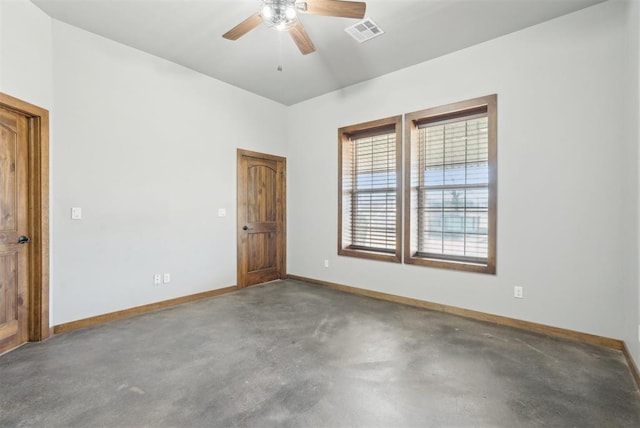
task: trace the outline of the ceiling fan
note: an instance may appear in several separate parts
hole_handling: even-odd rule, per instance
[[[224,34],[223,37],[230,40],[236,40],[258,26],[263,22],[268,26],[280,31],[287,31],[303,55],[315,52],[315,47],[303,25],[298,19],[298,13],[303,13],[317,15],[363,19],[366,9],[366,3],[353,1],[327,0],[263,0],[260,10]]]

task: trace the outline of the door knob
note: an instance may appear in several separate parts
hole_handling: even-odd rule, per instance
[[[241,228],[246,231],[247,230],[249,229],[247,225],[245,225]]]
[[[26,236],[23,235],[18,238],[18,244],[25,244],[30,242],[30,239]]]

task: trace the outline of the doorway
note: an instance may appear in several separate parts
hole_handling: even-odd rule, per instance
[[[27,341],[39,341],[49,337],[49,204],[48,111],[0,92],[0,190],[0,283],[0,354],[16,347]]]
[[[284,279],[286,275],[286,158],[238,149],[237,154],[237,281],[238,287],[244,287],[277,279]]]

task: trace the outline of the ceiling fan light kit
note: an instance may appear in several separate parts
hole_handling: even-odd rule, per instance
[[[315,47],[304,27],[298,18],[298,12],[302,13],[327,16],[362,19],[366,11],[366,3],[353,1],[327,0],[308,0],[304,1],[292,0],[262,0],[261,9],[224,34],[223,37],[230,40],[236,40],[258,26],[262,21],[269,27],[281,31],[287,31],[303,55],[315,52]]]
[[[268,26],[280,31],[287,31],[296,25],[298,21],[297,18],[296,0],[263,0],[263,5],[260,12],[260,15],[264,23]]]

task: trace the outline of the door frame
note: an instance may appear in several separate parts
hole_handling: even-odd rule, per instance
[[[282,253],[280,256],[280,279],[286,278],[287,272],[286,266],[287,254],[287,239],[286,235],[287,227],[287,207],[286,203],[287,199],[287,191],[286,158],[284,157],[246,150],[238,148],[237,151],[236,173],[237,177],[236,190],[236,228],[237,250],[237,288],[243,288],[247,286],[245,278],[241,268],[241,255],[243,234],[241,230],[240,219],[240,213],[241,207],[239,193],[240,195],[242,181],[244,176],[241,170],[241,161],[244,156],[278,162],[282,162],[283,170],[281,185],[282,201],[281,205],[282,213],[282,227],[281,234],[278,238],[280,243],[276,244],[282,248]]]
[[[28,220],[28,233],[31,240],[29,247],[28,293],[29,306],[28,311],[28,341],[42,341],[51,335],[49,319],[49,112],[45,109],[0,92],[0,106],[25,116],[28,122],[28,185],[29,189],[28,204],[29,209]]]

